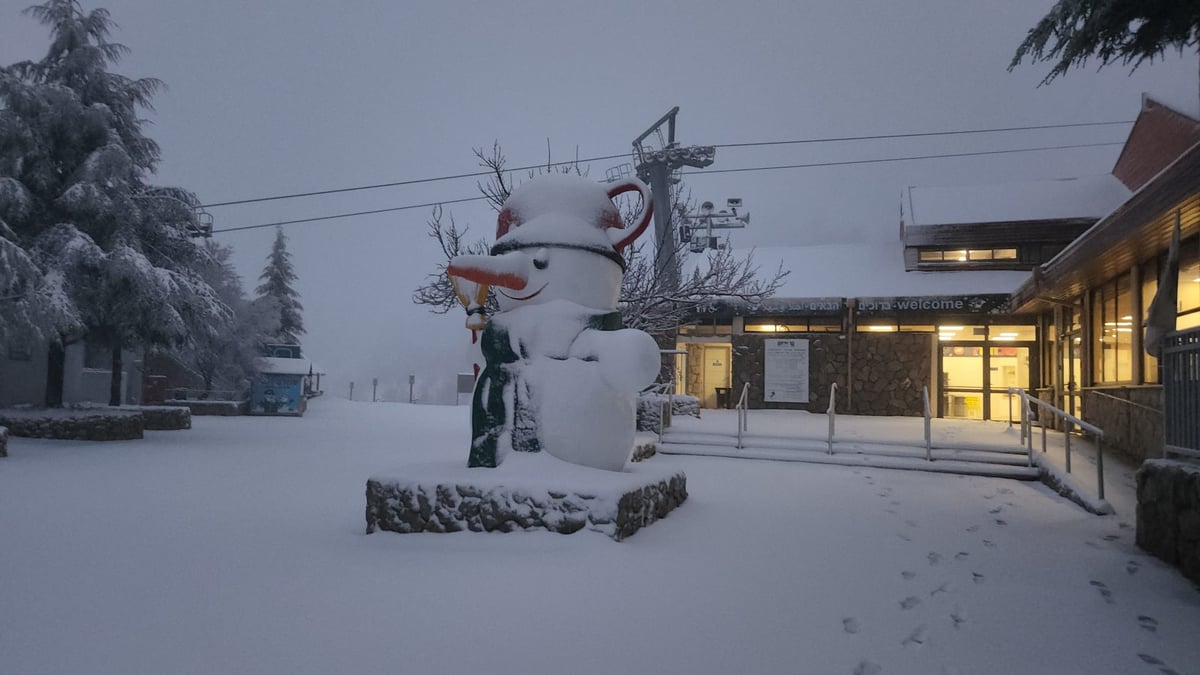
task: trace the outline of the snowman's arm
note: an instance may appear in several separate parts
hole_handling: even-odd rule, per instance
[[[609,331],[586,329],[573,341],[568,357],[596,361],[600,364],[602,377],[616,390],[633,392],[640,391],[655,381],[660,369],[661,360],[659,348],[653,339],[643,331],[632,329]]]

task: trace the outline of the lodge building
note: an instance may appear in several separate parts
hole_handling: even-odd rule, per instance
[[[985,186],[905,189],[899,242],[756,250],[753,260],[765,271],[779,263],[790,272],[778,296],[754,305],[736,300],[700,305],[691,324],[680,328],[676,346],[676,390],[697,396],[705,408],[732,405],[746,387],[748,407],[826,411],[835,382],[838,411],[852,414],[921,415],[927,387],[932,414],[941,417],[1006,420],[1017,411],[1009,387],[1024,389],[1083,419],[1117,427],[1115,446],[1138,458],[1161,443],[1162,392],[1156,360],[1144,352],[1142,323],[1165,264],[1176,218],[1180,225],[1177,329],[1200,326],[1200,121],[1146,96],[1117,162],[1108,173],[1084,178]]]

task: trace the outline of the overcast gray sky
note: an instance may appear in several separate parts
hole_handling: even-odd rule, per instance
[[[1134,119],[1142,92],[1197,109],[1197,55],[1174,56],[1136,70],[1086,67],[1039,88],[1047,64],[1005,68],[1025,33],[1053,4],[1051,0],[819,0],[768,2],[449,2],[244,0],[84,0],[84,8],[107,7],[120,27],[112,38],[133,49],[116,71],[162,79],[170,87],[157,97],[151,132],[164,151],[157,182],[187,187],[206,203],[478,171],[472,149],[500,141],[514,167],[545,161],[548,143],[556,160],[627,153],[632,139],[673,106],[680,106],[678,137],[684,144],[717,144]],[[418,396],[448,396],[453,373],[464,369],[468,338],[459,312],[439,317],[411,304],[410,294],[434,265],[436,250],[425,234],[428,208],[286,227],[305,309],[305,351],[330,373],[326,388],[343,397],[351,379],[362,393],[374,376],[391,396],[407,397],[407,374],[418,375]],[[900,190],[907,185],[969,184],[1098,174],[1109,171],[1119,149],[1114,147],[834,167],[687,176],[687,184],[697,199],[743,198],[753,214],[752,226],[732,236],[736,247],[897,238]],[[1127,126],[1083,129],[719,150],[712,170],[1124,140]],[[473,179],[214,209],[216,229],[477,196]],[[29,0],[0,0],[0,64],[42,57],[48,44],[45,29],[20,11]],[[248,288],[254,287],[275,231],[269,228],[216,235],[237,250],[235,262]],[[447,208],[459,223],[490,237],[495,221],[486,204],[472,203]],[[622,160],[591,163],[595,178]]]

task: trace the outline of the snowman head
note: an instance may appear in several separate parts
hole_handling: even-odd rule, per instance
[[[497,220],[497,238],[489,256],[457,256],[448,267],[449,274],[493,286],[501,310],[556,300],[567,300],[589,308],[609,310],[616,308],[625,265],[622,251],[646,229],[653,214],[649,191],[641,181],[631,179],[605,185],[578,176],[548,175],[533,180],[514,191],[505,202]],[[642,212],[633,227],[627,229],[612,198],[629,191],[638,191],[642,198]]]

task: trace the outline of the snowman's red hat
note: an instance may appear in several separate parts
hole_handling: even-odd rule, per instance
[[[548,247],[569,248],[590,251],[610,258],[624,269],[623,249],[644,232],[653,214],[653,205],[648,187],[639,180],[630,178],[605,185],[579,176],[552,174],[536,178],[516,189],[504,203],[497,220],[497,239],[490,252],[495,255],[518,249]],[[633,226],[627,229],[613,199],[618,195],[636,190],[642,197],[642,210]]]

